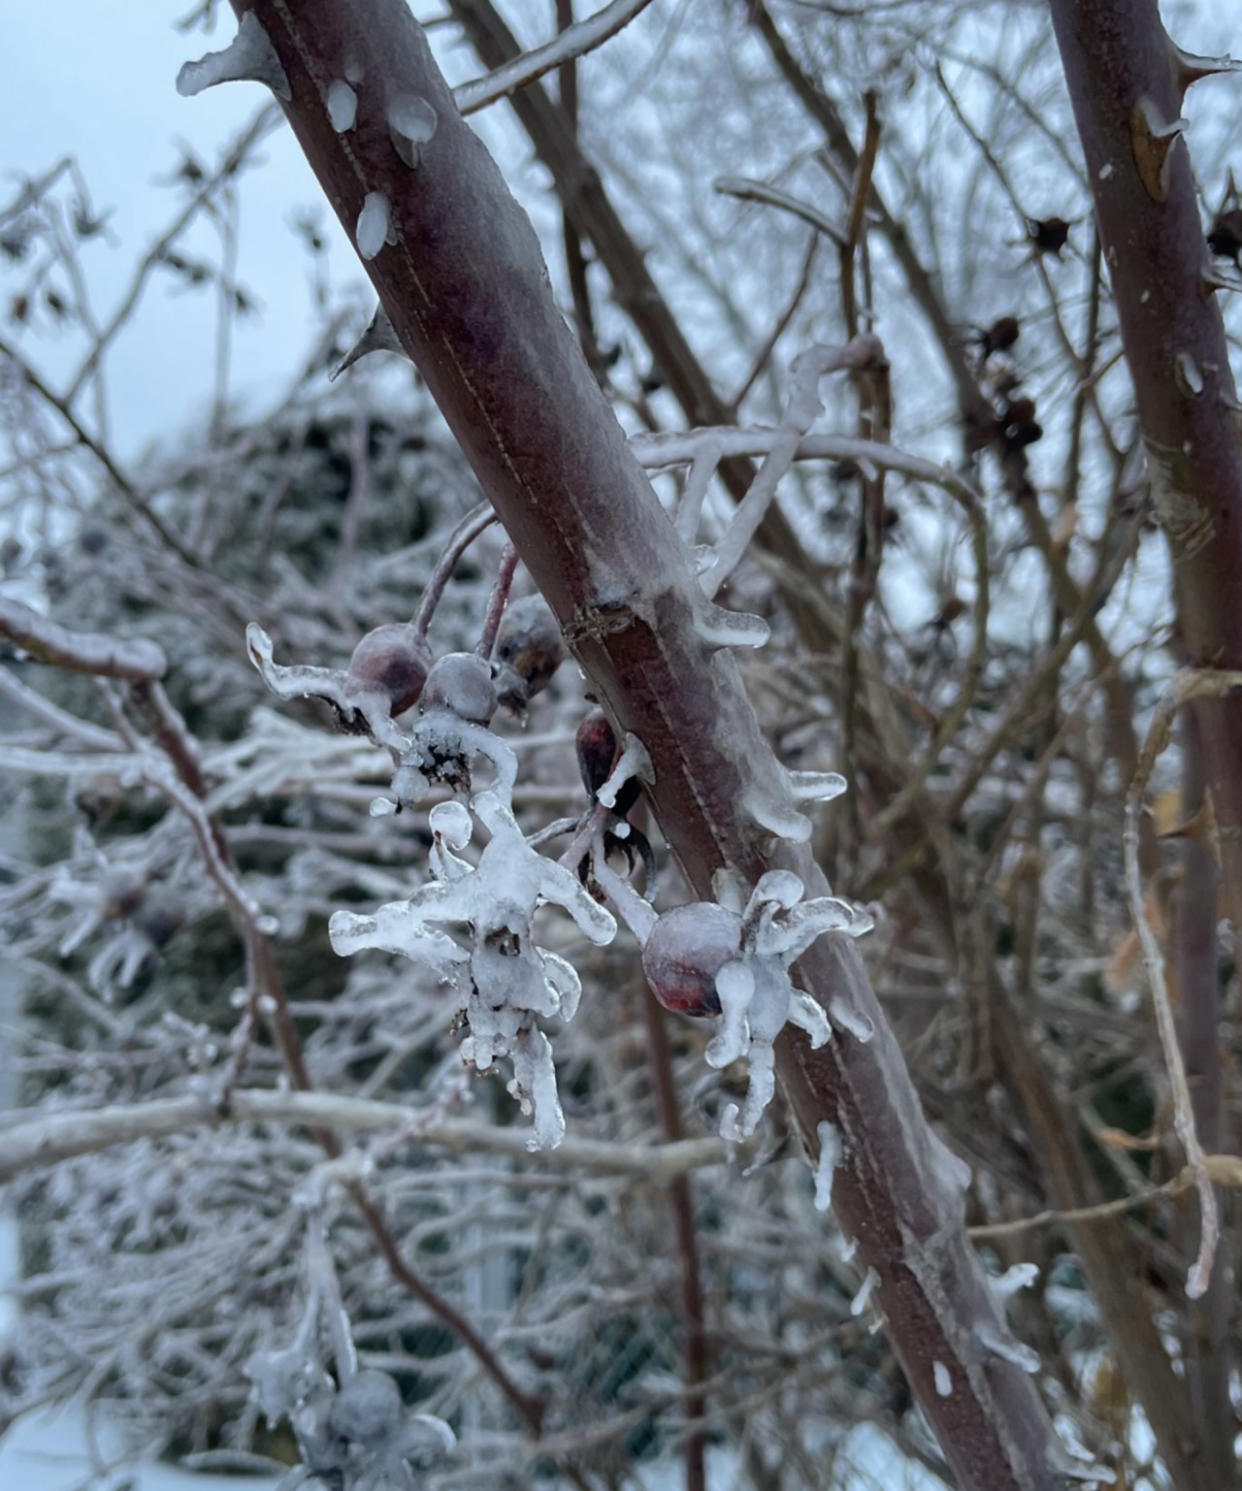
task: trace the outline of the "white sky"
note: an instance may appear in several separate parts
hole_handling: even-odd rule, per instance
[[[96,242],[85,246],[85,264],[99,312],[106,314],[127,281],[128,271],[183,198],[178,191],[155,184],[178,164],[180,140],[210,164],[268,96],[259,85],[235,84],[186,100],[175,92],[174,79],[181,62],[225,44],[232,18],[213,37],[176,31],[172,23],[190,9],[190,0],[102,5],[99,0],[56,0],[56,4],[4,6],[7,57],[0,107],[0,205],[12,200],[25,176],[40,174],[66,153],[76,155],[84,170],[96,210],[114,208],[110,224],[121,243],[113,249]],[[268,166],[245,177],[242,190],[239,280],[261,300],[263,315],[240,321],[235,340],[235,388],[259,393],[286,377],[313,334],[306,254],[288,224],[295,210],[322,203],[321,194],[288,129],[282,126],[261,147]],[[118,343],[110,371],[117,448],[131,457],[152,437],[171,433],[204,407],[209,396],[215,304],[211,291],[188,293],[165,271],[138,325]],[[33,348],[39,365],[54,372],[71,366],[70,349],[46,335],[36,339],[9,321],[8,299],[20,282],[21,268],[0,273],[3,335]],[[363,279],[328,209],[320,215],[333,247],[333,279]],[[186,241],[209,259],[219,252],[212,234]]]

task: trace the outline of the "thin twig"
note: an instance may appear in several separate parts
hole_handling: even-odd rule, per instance
[[[1178,674],[1155,714],[1140,753],[1138,768],[1127,792],[1123,840],[1127,894],[1143,954],[1174,1107],[1174,1127],[1193,1172],[1201,1206],[1200,1248],[1187,1280],[1187,1294],[1193,1299],[1201,1298],[1209,1284],[1219,1236],[1219,1214],[1213,1185],[1197,1131],[1192,1102],[1165,974],[1162,952],[1145,910],[1139,855],[1139,818],[1147,785],[1157,760],[1169,742],[1176,714],[1183,704],[1194,698],[1217,698],[1242,685],[1242,672],[1198,670]]]

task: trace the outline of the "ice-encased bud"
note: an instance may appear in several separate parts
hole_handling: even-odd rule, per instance
[[[380,1370],[364,1369],[346,1379],[332,1402],[328,1417],[329,1426],[334,1433],[349,1441],[367,1444],[390,1435],[401,1419],[403,1408],[401,1393],[394,1379]]]
[[[449,653],[437,660],[427,676],[421,700],[421,709],[424,714],[434,709],[444,709],[464,720],[484,726],[491,720],[497,706],[496,691],[489,664],[473,653]]]
[[[718,1015],[721,1005],[715,982],[721,969],[738,958],[741,939],[741,918],[715,903],[697,902],[674,908],[659,915],[643,948],[642,961],[644,973],[656,999],[666,1009],[695,1016]]]
[[[356,645],[345,674],[350,684],[379,687],[389,696],[392,715],[399,715],[418,701],[433,665],[432,651],[425,637],[410,623],[387,623],[372,629]]]

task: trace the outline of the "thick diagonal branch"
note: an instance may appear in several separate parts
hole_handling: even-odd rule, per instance
[[[827,887],[807,850],[775,841],[757,820],[792,808],[783,774],[764,739],[731,656],[717,649],[686,554],[554,302],[535,235],[487,152],[459,116],[421,30],[401,0],[320,0],[315,4],[235,0],[235,9],[254,12],[267,32],[289,83],[287,117],[351,238],[367,197],[383,196],[391,238],[366,263],[385,308],[618,729],[634,731],[650,753],[656,778],[651,798],[665,835],[699,894],[710,895],[712,872],[728,864],[752,879],[774,863],[796,870],[813,896]],[[876,1029],[869,1043],[843,1036],[815,1053],[801,1036],[786,1034],[778,1050],[779,1075],[811,1153],[824,1120],[836,1125],[844,1153],[834,1192],[838,1218],[879,1280],[877,1298],[904,1366],[963,1491],[1030,1491],[1057,1486],[1055,1438],[1032,1382],[1017,1366],[980,1346],[1006,1330],[964,1233],[960,1173],[924,1119],[906,1067],[851,941],[824,937],[799,964],[800,981],[821,1000],[844,999]],[[434,110],[437,127],[410,168],[394,148],[388,118],[394,100],[413,95]],[[325,100],[347,63],[364,78],[354,130],[336,133]],[[947,1371],[952,1392],[936,1391]]]

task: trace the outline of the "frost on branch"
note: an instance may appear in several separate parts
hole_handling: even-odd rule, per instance
[[[565,1133],[550,1047],[536,1018],[574,1018],[581,986],[570,963],[535,943],[532,923],[537,908],[545,903],[562,907],[591,942],[603,946],[615,935],[615,919],[594,901],[570,871],[531,848],[513,816],[506,795],[490,789],[473,798],[473,813],[491,836],[475,868],[453,851],[467,847],[469,822],[460,803],[433,809],[432,824],[437,841],[432,864],[441,877],[420,888],[408,901],[387,903],[369,917],[339,910],[331,918],[329,932],[335,951],[345,956],[369,947],[399,953],[430,966],[454,991],[468,1034],[462,1044],[462,1057],[482,1072],[498,1058],[509,1058],[514,1074],[509,1087],[526,1112],[533,1112],[536,1146],[553,1149]],[[442,929],[463,928],[468,941],[464,948]]]
[[[744,1107],[729,1105],[722,1118],[721,1135],[739,1141],[753,1133],[774,1091],[774,1042],[789,1020],[805,1031],[816,1048],[831,1038],[831,1028],[822,1007],[792,984],[789,968],[825,931],[857,936],[871,930],[871,919],[842,900],[828,896],[803,902],[804,886],[790,871],[774,870],[761,877],[741,915],[715,903],[692,903],[661,915],[652,929],[643,953],[644,970],[657,998],[667,1007],[698,1015],[721,1011],[717,1032],[705,1055],[709,1064],[720,1069],[745,1056],[751,1077]],[[869,1022],[864,1033],[861,1016],[837,1020],[860,1039],[870,1039]]]

